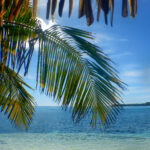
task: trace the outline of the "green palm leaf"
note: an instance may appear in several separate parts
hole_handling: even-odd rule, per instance
[[[5,67],[3,72],[4,73],[0,72],[0,104],[1,112],[3,112],[8,115],[8,119],[14,124],[18,127],[27,129],[28,125],[30,124],[32,119],[32,115],[34,111],[34,106],[33,108],[34,102],[33,97],[27,92],[23,86],[27,86],[26,87],[31,89],[31,87],[26,84],[21,78],[21,77],[12,70],[9,68]],[[0,68],[1,70],[1,66]]]
[[[99,121],[100,125],[104,125],[104,123],[108,123],[108,124],[116,118],[116,114],[119,112],[119,108],[120,92],[118,88],[123,89],[124,85],[116,74],[116,70],[110,65],[111,63],[110,59],[103,54],[99,47],[95,46],[90,42],[86,39],[92,40],[93,38],[90,33],[80,30],[72,28],[66,27],[54,26],[47,30],[42,35],[39,35],[39,52],[37,74],[37,86],[39,83],[41,91],[55,98],[61,105],[65,107],[69,106],[72,110],[72,116],[75,121],[78,121],[82,118],[88,113],[92,114],[91,115],[91,122],[94,126],[97,120]]]
[[[10,23],[6,21],[5,22],[2,29],[1,27],[0,30],[0,34],[1,38],[0,43],[1,46],[0,53],[1,54],[0,61],[3,65],[2,70],[5,65],[8,67],[10,67],[14,70],[18,72],[19,72],[22,66],[24,66],[25,72],[26,75],[28,70],[28,69],[32,56],[34,49],[34,43],[35,43],[38,36],[37,32],[36,34],[36,29],[38,29],[38,25],[37,21],[27,17],[25,15],[21,18],[24,20],[20,20],[20,17],[17,18],[19,19],[15,21],[17,22],[12,22]]]

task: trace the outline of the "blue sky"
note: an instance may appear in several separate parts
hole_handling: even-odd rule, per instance
[[[102,48],[105,53],[115,62],[114,66],[119,72],[120,77],[124,82],[128,84],[127,91],[123,92],[123,96],[122,96],[124,103],[138,103],[150,101],[150,41],[150,15],[149,11],[150,1],[148,0],[144,0],[138,1],[138,10],[137,15],[133,20],[129,16],[126,18],[121,18],[121,0],[115,0],[115,7],[114,16],[113,27],[104,24],[103,13],[101,13],[100,20],[97,24],[96,20],[93,25],[89,27],[86,26],[86,22],[85,18],[81,19],[77,19],[78,13],[78,1],[76,1],[72,16],[69,20],[68,17],[68,1],[66,1],[63,16],[64,17],[60,18],[56,15],[55,20],[59,25],[65,25],[82,29],[92,32],[96,38],[95,43]],[[38,105],[51,106],[58,105],[53,102],[52,98],[47,97],[39,92],[39,89],[34,91],[30,91],[31,95],[33,95]],[[25,80],[35,88],[35,77],[37,52],[35,52],[32,63],[30,68],[29,73]],[[38,13],[38,17],[42,18],[48,26],[49,21],[45,21],[46,8],[47,0],[39,0]]]

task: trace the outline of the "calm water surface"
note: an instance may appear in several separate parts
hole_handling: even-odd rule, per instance
[[[150,150],[150,107],[125,107],[119,116],[117,122],[107,129],[101,131],[98,127],[96,128],[91,128],[90,124],[88,119],[84,119],[78,124],[74,124],[71,119],[71,113],[63,111],[60,107],[37,107],[36,112],[33,118],[33,121],[30,127],[28,132],[23,132],[19,131],[12,127],[12,126],[9,122],[4,115],[0,114],[0,150]]]

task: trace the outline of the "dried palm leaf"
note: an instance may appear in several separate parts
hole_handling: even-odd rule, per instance
[[[62,14],[64,6],[65,0],[60,0],[59,5],[58,13],[61,18]]]
[[[54,21],[54,15],[57,5],[57,0],[52,0],[52,8],[51,13],[52,17],[52,21]]]
[[[46,18],[47,19],[49,19],[50,10],[51,6],[51,0],[48,0],[47,5]]]
[[[3,6],[4,0],[0,0],[0,27],[2,27],[3,23],[3,15],[2,10],[3,12]]]
[[[35,18],[36,16],[37,10],[38,0],[33,0],[33,4],[32,13],[32,17]]]
[[[131,18],[135,17],[136,16],[137,6],[137,0],[129,0],[129,2],[130,14]]]
[[[8,22],[11,22],[14,16],[14,12],[16,7],[18,3],[18,0],[14,0],[12,5],[11,8],[8,18]]]
[[[69,12],[68,17],[70,17],[72,13],[73,5],[73,0],[69,0]]]
[[[24,9],[22,13],[20,15],[21,17],[25,14],[28,9],[29,5],[29,0],[25,0],[24,3]]]
[[[3,13],[5,13],[9,6],[10,4],[11,6],[12,2],[11,0],[5,0],[4,6],[4,10]]]
[[[4,0],[0,0],[0,18],[2,16],[2,12],[3,8]]]
[[[104,13],[105,22],[107,25],[108,21],[107,17],[109,12],[111,12],[111,19],[110,21],[112,26],[114,10],[114,0],[95,0],[98,3],[97,4],[97,21],[99,21],[99,20],[101,9]],[[94,20],[92,7],[92,3],[94,0],[91,1],[90,3],[89,0],[79,0],[79,4],[78,17],[81,18],[81,17],[86,16],[87,18],[87,24],[90,25],[92,24]],[[136,15],[137,9],[137,0],[122,0],[122,16],[125,17],[127,16],[128,12],[127,7],[128,9],[128,2],[126,1],[129,1],[130,12],[130,16],[133,17],[137,16]],[[59,16],[62,16],[64,5],[64,1],[66,0],[60,0],[59,3],[59,11],[58,9]],[[73,6],[73,0],[69,0],[69,12],[68,17],[70,17],[72,12]],[[55,9],[57,1],[53,0],[54,8],[55,8],[54,10],[55,12]],[[52,13],[52,19],[54,19],[54,13]]]
[[[114,8],[114,0],[110,0],[111,2],[112,9],[111,16],[111,27],[113,24],[113,20]]]
[[[97,21],[99,21],[100,14],[101,8],[101,0],[97,0]]]
[[[101,0],[102,9],[104,12],[105,21],[106,25],[108,22],[107,17],[109,10],[109,1],[107,0]]]
[[[94,21],[93,13],[91,4],[91,0],[87,0],[85,4],[86,15],[87,23],[88,26],[92,24]]]
[[[136,16],[137,10],[137,0],[135,0],[134,3],[134,16]]]
[[[14,11],[14,13],[13,13],[15,18],[17,18],[23,4],[24,0],[19,0],[19,1]]]
[[[78,17],[80,18],[85,15],[85,0],[80,0],[79,3],[79,13]]]
[[[128,13],[128,0],[122,0],[122,15],[123,17],[127,17]]]

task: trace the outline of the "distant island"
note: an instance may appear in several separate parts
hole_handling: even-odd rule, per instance
[[[122,106],[150,106],[150,102],[145,102],[147,103],[142,103],[130,104],[119,104]]]

